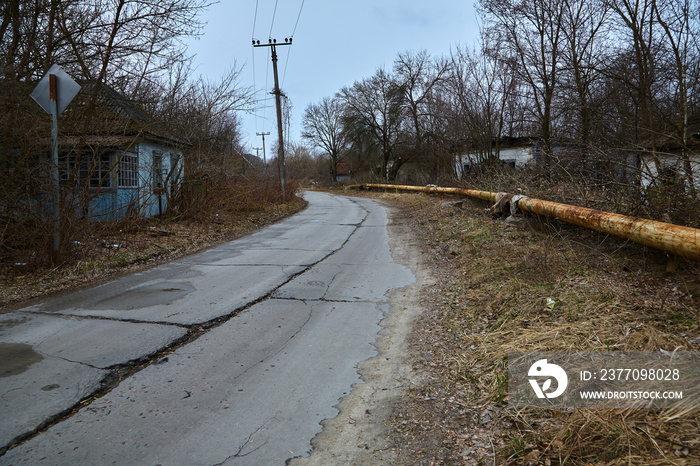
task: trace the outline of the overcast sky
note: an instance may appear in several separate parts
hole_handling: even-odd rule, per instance
[[[276,117],[273,98],[269,93],[274,85],[269,47],[252,48],[252,38],[259,39],[263,44],[273,37],[279,42],[293,35],[293,45],[277,47],[279,58],[278,64],[282,90],[292,102],[291,141],[300,141],[302,113],[309,103],[315,103],[358,80],[369,77],[382,65],[389,70],[399,52],[425,49],[434,56],[447,55],[456,44],[474,45],[478,34],[478,24],[473,0],[222,0],[208,9],[201,18],[207,23],[201,37],[189,44],[189,52],[195,54],[196,73],[216,79],[235,63],[243,67],[241,85],[254,87],[258,99],[268,99],[259,103],[254,114],[243,116],[243,142],[247,151],[253,153],[252,147],[262,146],[257,132],[271,132],[270,139],[266,138],[267,153],[276,137]]]

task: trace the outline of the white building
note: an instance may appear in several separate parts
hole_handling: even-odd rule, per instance
[[[537,144],[535,140],[531,138],[510,138],[504,140],[499,148],[498,158],[506,165],[516,168],[521,168],[530,163],[532,163],[535,158],[537,150]],[[475,169],[479,164],[483,162],[483,156],[474,152],[467,153],[458,155],[455,159],[455,174],[459,178]]]

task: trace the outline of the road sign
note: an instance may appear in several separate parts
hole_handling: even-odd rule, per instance
[[[56,84],[57,116],[61,114],[81,89],[80,85],[76,82],[58,65],[53,64],[29,95],[48,113],[51,114],[50,76],[55,75]]]
[[[53,250],[57,261],[60,242],[60,192],[58,166],[58,117],[66,108],[81,89],[80,85],[73,80],[59,65],[53,64],[29,95],[51,116],[52,122],[51,134],[52,151],[52,168],[51,166],[54,227],[53,232]]]

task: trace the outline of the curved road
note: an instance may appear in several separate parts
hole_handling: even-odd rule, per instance
[[[312,440],[322,429],[320,421],[337,416],[336,404],[360,381],[356,365],[375,355],[380,322],[389,309],[388,291],[414,282],[413,272],[392,260],[385,209],[372,201],[307,192],[308,207],[304,212],[249,236],[184,259],[9,314],[0,315],[0,362],[8,369],[0,371],[0,448],[9,444],[99,389],[101,380],[124,365],[149,358],[164,348],[175,344],[174,352],[153,361],[102,397],[1,456],[0,464],[283,464],[290,458],[309,455]],[[193,340],[183,345],[177,342],[188,337]]]

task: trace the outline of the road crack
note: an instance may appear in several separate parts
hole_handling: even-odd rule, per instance
[[[219,463],[214,464],[213,466],[221,466],[225,464],[232,459],[244,457],[249,455],[255,452],[264,446],[268,443],[270,439],[268,438],[260,444],[253,449],[243,454],[244,449],[252,442],[253,437],[275,418],[270,418],[264,423],[250,434],[243,443],[239,445],[237,452],[229,456]]]

